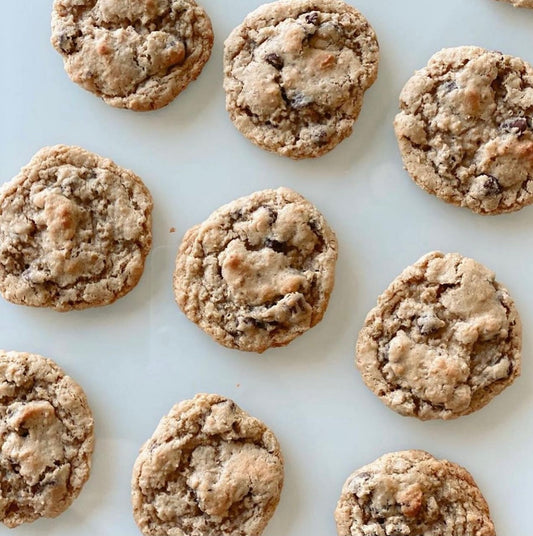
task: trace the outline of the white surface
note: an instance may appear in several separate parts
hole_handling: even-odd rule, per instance
[[[531,39],[533,12],[490,0],[357,0],[354,4],[367,16],[379,36],[382,56],[378,80],[368,93],[353,135],[320,160],[294,162],[256,148],[235,130],[225,112],[222,85],[222,46],[224,38],[261,0],[203,0],[216,32],[215,50],[201,77],[169,106],[157,112],[140,114],[112,108],[71,82],[64,72],[61,58],[49,44],[51,0],[2,1],[0,100],[0,181],[10,180],[40,147],[57,143],[78,144],[137,172],[144,180],[154,196],[154,247],[139,287],[110,307],[63,314],[12,305],[0,299],[0,347],[39,353],[54,359],[85,388],[97,423],[92,476],[71,508],[56,520],[44,520],[16,529],[16,535],[140,535],[132,519],[129,498],[131,468],[139,448],[174,403],[201,391],[224,394],[269,425],[280,439],[286,462],[286,480],[281,502],[264,536],[335,536],[333,513],[344,479],[355,469],[388,451],[419,447],[462,464],[472,472],[489,503],[499,535],[527,535],[524,521],[533,499],[533,462],[531,451],[533,412],[531,356],[533,309],[532,243],[533,206],[511,215],[485,218],[446,204],[418,189],[403,170],[392,127],[399,91],[414,69],[422,67],[434,52],[449,45],[476,44],[533,60]],[[523,376],[482,411],[452,422],[423,422],[399,416],[387,408],[365,387],[353,364],[354,342],[366,314],[380,294],[403,268],[433,249],[461,252],[486,264],[510,290],[517,303],[524,325]],[[253,191],[283,185],[292,187],[317,204],[338,234],[340,249],[335,290],[323,322],[287,347],[268,351],[261,356],[223,349],[184,317],[172,300],[171,277],[175,253],[184,230],[206,218],[217,206]]]

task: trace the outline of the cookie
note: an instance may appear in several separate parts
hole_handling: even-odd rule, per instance
[[[224,61],[226,104],[231,120],[243,135],[262,148],[296,159],[322,156],[329,151],[350,134],[361,109],[364,93],[373,83],[377,76],[379,49],[374,31],[362,14],[351,6],[339,0],[282,0],[261,6],[246,17],[243,23],[233,31],[225,42]]]
[[[236,200],[218,209],[203,223],[192,228],[186,233],[177,256],[174,277],[174,290],[177,302],[187,317],[221,344],[230,348],[261,353],[271,347],[284,346],[319,322],[324,315],[334,283],[334,273],[337,255],[337,242],[334,234],[320,212],[299,194],[287,188],[264,190]]]
[[[356,363],[367,386],[388,406],[402,415],[415,416],[421,419],[451,419],[474,412],[484,406],[519,376],[521,367],[521,325],[518,313],[507,289],[497,282],[493,273],[477,262],[456,253],[448,254],[433,252],[426,255],[402,272],[378,299],[377,306],[369,312],[358,338],[356,352]]]
[[[132,500],[135,521],[145,536],[158,536],[165,534],[176,536],[257,536],[262,533],[278,504],[283,483],[283,460],[278,441],[274,435],[262,422],[243,411],[232,401],[219,395],[199,394],[193,398],[175,405],[167,416],[163,417],[153,435],[143,446],[134,466],[132,480]]]
[[[516,7],[524,7],[533,8],[533,0],[498,0],[501,1],[506,2],[511,4]]]
[[[338,536],[492,536],[496,534],[487,503],[472,477],[464,468],[446,460],[439,460],[424,451],[409,450],[387,454],[354,472],[345,483],[335,513]]]
[[[66,72],[73,81],[99,97],[112,106],[140,111],[154,110],[165,106],[198,77],[210,56],[213,43],[213,34],[210,20],[205,11],[192,0],[55,0],[52,15],[52,44],[63,57]]]
[[[405,168],[416,183],[428,192],[452,204],[466,207],[479,214],[496,214],[516,211],[533,202],[533,135],[531,117],[533,113],[533,68],[522,59],[472,46],[443,49],[433,56],[426,67],[415,73],[402,90],[400,97],[400,112],[395,119],[394,126]]]
[[[35,354],[0,351],[0,520],[8,527],[12,528],[24,523],[32,522],[42,517],[55,517],[65,511],[79,494],[90,473],[93,447],[93,418],[85,395],[81,387],[51,360]]]
[[[17,304],[53,308],[59,311],[65,311],[109,304],[130,291],[137,283],[142,275],[145,259],[151,247],[151,220],[152,200],[149,192],[139,177],[108,160],[78,147],[60,145],[41,149],[20,173],[0,189],[0,291],[5,299]]]

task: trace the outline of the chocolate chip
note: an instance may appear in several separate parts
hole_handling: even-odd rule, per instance
[[[308,13],[305,17],[305,21],[310,24],[315,25],[317,24],[318,20],[318,12],[314,11],[315,12]]]
[[[297,110],[309,105],[313,102],[312,99],[302,93],[298,92],[291,96],[290,100],[291,102],[291,106]]]
[[[316,220],[310,220],[308,223],[308,224],[310,228],[314,233],[318,233],[319,232],[319,228],[318,223]]]
[[[457,89],[458,87],[456,82],[452,80],[453,81],[448,81],[443,84],[441,86],[444,92],[445,93],[449,93],[452,91]]]
[[[527,118],[523,117],[516,117],[505,120],[500,124],[500,128],[505,131],[512,133],[521,134],[527,130],[529,126]]]
[[[264,58],[264,60],[278,70],[282,70],[284,63],[282,57],[275,53],[268,53]]]
[[[502,193],[502,187],[497,178],[490,175],[486,175],[486,179],[483,184],[484,193],[488,196],[494,196],[498,195]]]
[[[421,334],[424,335],[430,335],[435,333],[445,324],[437,316],[430,314],[422,314],[417,320],[417,324]]]
[[[250,318],[246,318],[246,322],[249,323],[255,327],[259,329],[267,329],[267,324],[263,322],[259,321],[252,317],[248,317]]]
[[[286,253],[287,251],[287,247],[286,243],[281,242],[274,239],[267,238],[265,241],[265,246],[274,250],[275,252],[280,253]]]
[[[76,47],[75,42],[75,36],[66,34],[61,34],[59,37],[59,49],[66,54],[71,54],[75,51]]]

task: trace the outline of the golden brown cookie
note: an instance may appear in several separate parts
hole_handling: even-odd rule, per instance
[[[66,72],[73,81],[101,98],[112,106],[140,111],[152,110],[165,106],[172,100],[191,82],[197,78],[210,56],[213,43],[213,34],[210,21],[205,11],[192,0],[55,0],[52,17],[52,44],[63,57]]]
[[[78,147],[57,145],[40,150],[15,178],[3,185],[0,191],[0,291],[5,298],[13,303],[41,307],[50,307],[60,311],[106,305],[129,292],[138,282],[143,272],[145,259],[151,248],[151,223],[152,200],[149,192],[139,177],[109,160]]]
[[[340,0],[281,0],[260,7],[246,17],[242,24],[233,31],[225,42],[224,65],[225,73],[226,107],[234,124],[242,134],[264,149],[297,159],[319,156],[329,151],[350,134],[360,111],[365,91],[372,85],[377,75],[379,49],[374,31],[363,15],[353,7]]]
[[[400,112],[393,123],[405,167],[415,182],[425,190],[452,204],[466,207],[480,214],[496,214],[515,211],[533,202],[533,132],[531,118],[533,111],[533,68],[522,59],[472,46],[442,49],[432,57],[426,67],[416,72],[403,89],[400,96]]]
[[[284,346],[319,322],[324,315],[334,283],[334,274],[337,255],[337,242],[334,234],[320,212],[299,194],[287,188],[264,190],[236,200],[218,209],[203,223],[192,228],[186,233],[178,253],[174,278],[174,290],[177,302],[188,318],[197,324],[218,342],[228,347],[247,351],[262,352],[271,347]]]
[[[482,407],[514,381],[521,369],[521,325],[518,313],[507,289],[497,282],[492,272],[474,260],[455,254],[433,252],[426,255],[402,272],[379,298],[377,305],[368,315],[357,342],[356,363],[367,386],[388,406],[403,415],[415,416],[421,419],[451,419],[474,412]]]
[[[424,451],[410,450],[387,454],[354,472],[344,484],[335,514],[338,536],[495,536],[496,532],[490,516],[488,505],[472,477],[464,468],[446,460],[439,460]]]
[[[153,435],[143,446],[133,469],[132,484],[132,496],[134,519],[145,536],[158,536],[165,534],[176,536],[260,536],[278,504],[283,483],[283,460],[278,441],[272,432],[260,421],[241,410],[233,401],[218,395],[198,394],[194,398],[175,405],[167,416],[163,417]]]
[[[93,418],[82,388],[51,360],[34,354],[0,351],[0,519],[7,527],[15,527],[23,523],[32,522],[41,517],[56,517],[67,509],[80,492],[90,473],[93,447]]]

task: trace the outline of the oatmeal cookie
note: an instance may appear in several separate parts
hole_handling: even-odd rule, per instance
[[[518,313],[507,289],[497,282],[492,272],[474,260],[459,255],[431,252],[402,272],[379,298],[377,305],[368,315],[357,342],[356,363],[367,386],[387,405],[402,415],[415,416],[421,419],[451,419],[477,411],[515,380],[520,373],[521,363],[521,325]]]
[[[210,56],[213,43],[213,34],[210,20],[204,9],[191,0],[55,0],[52,17],[52,44],[63,57],[66,72],[73,81],[101,98],[112,106],[140,111],[152,110],[165,106],[198,77]]]
[[[177,302],[185,314],[218,342],[228,347],[247,351],[262,352],[271,347],[283,346],[319,322],[324,315],[334,283],[334,273],[337,255],[337,242],[334,234],[320,212],[299,194],[287,188],[264,190],[232,202],[215,211],[205,222],[192,228],[186,233],[178,253],[174,278],[174,289]]]
[[[329,151],[350,134],[361,108],[365,91],[372,85],[377,76],[379,49],[375,33],[363,15],[351,6],[339,0],[281,0],[260,7],[246,17],[243,23],[234,30],[225,42],[224,63],[225,74],[226,106],[232,121],[242,134],[264,149],[297,159],[320,156]]]
[[[137,283],[142,275],[145,259],[151,248],[151,222],[152,200],[149,192],[139,177],[109,160],[78,147],[60,145],[41,149],[20,173],[0,189],[0,291],[5,298],[13,303],[41,307],[49,307],[62,311],[109,304],[130,291]]]
[[[134,519],[145,536],[158,536],[165,534],[176,536],[260,536],[278,504],[283,483],[283,460],[277,438],[262,422],[241,410],[233,401],[218,395],[199,394],[192,399],[176,404],[160,422],[152,437],[144,445],[134,466],[132,480],[132,496]]]
[[[425,190],[452,204],[466,207],[479,214],[496,214],[516,211],[533,202],[533,133],[531,119],[533,112],[533,68],[522,59],[472,46],[443,49],[431,58],[427,66],[414,74],[402,90],[400,97],[400,113],[396,116],[394,125],[405,167],[415,182]]]
[[[51,360],[34,354],[0,351],[0,520],[10,528],[26,523],[32,522],[41,517],[56,517],[69,507],[78,495],[89,476],[94,439],[93,434],[93,418],[82,388]]]

